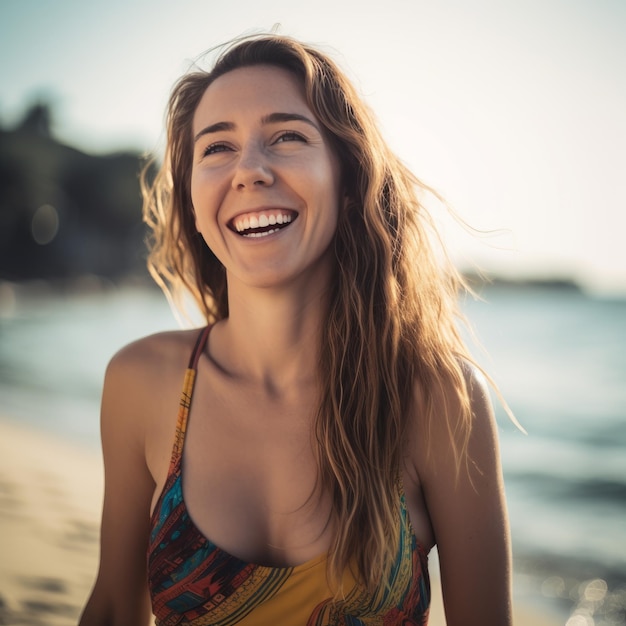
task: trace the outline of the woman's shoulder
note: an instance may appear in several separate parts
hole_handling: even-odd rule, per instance
[[[445,417],[452,418],[462,415],[468,403],[473,409],[478,405],[490,404],[490,384],[483,370],[474,363],[465,359],[458,359],[456,366],[456,371],[438,372],[437,376],[428,382],[416,377],[413,388],[415,415],[418,419],[425,418],[429,413],[435,422],[440,421]]]
[[[456,375],[450,373],[441,375],[428,385],[424,380],[415,380],[412,418],[409,424],[409,438],[411,455],[422,468],[442,463],[456,465],[468,451],[471,439],[486,436],[491,439],[496,427],[489,380],[478,366],[468,360],[459,360]]]
[[[102,419],[104,423],[127,430],[131,428],[137,430],[137,436],[143,441],[145,429],[152,428],[162,418],[167,424],[169,415],[177,406],[186,368],[200,330],[162,332],[138,339],[120,349],[113,357],[107,367],[104,384],[102,406]]]
[[[187,365],[199,333],[199,329],[188,330],[166,331],[153,334],[137,339],[126,345],[116,352],[109,363],[108,372],[118,372],[133,371],[135,375],[143,373],[148,374],[159,372],[162,374],[172,369],[179,371]]]

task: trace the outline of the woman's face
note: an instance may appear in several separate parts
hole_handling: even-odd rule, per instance
[[[338,213],[342,200],[339,162],[313,113],[306,104],[302,84],[289,72],[270,64],[236,69],[216,79],[206,90],[195,112],[192,129],[194,141],[191,193],[197,228],[210,248],[226,268],[230,287],[235,280],[251,286],[266,287],[279,285],[302,279],[327,281],[330,264],[330,245],[336,229]]]

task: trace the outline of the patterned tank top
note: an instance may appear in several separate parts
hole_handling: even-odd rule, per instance
[[[198,360],[210,333],[208,326],[200,333],[185,375],[172,454],[167,479],[153,512],[147,559],[150,596],[157,626],[189,625],[194,626],[262,626],[266,625],[305,626],[423,626],[427,625],[430,596],[427,555],[412,531],[403,490],[399,488],[400,533],[395,562],[390,571],[388,585],[382,583],[373,595],[358,586],[348,568],[344,574],[343,583],[346,594],[340,601],[332,602],[333,595],[326,578],[326,554],[294,567],[271,567],[246,562],[220,549],[196,527],[186,508],[182,487],[182,455]]]

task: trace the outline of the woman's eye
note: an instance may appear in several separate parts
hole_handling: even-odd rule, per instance
[[[203,153],[203,156],[207,156],[228,150],[228,145],[221,143],[216,143],[210,145],[206,147]]]
[[[296,141],[306,142],[306,140],[303,136],[298,133],[291,131],[287,131],[282,134],[277,138],[276,143]]]

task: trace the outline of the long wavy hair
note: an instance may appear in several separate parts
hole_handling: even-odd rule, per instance
[[[334,532],[327,563],[329,579],[340,586],[344,569],[354,564],[358,580],[369,590],[375,590],[386,577],[396,553],[401,523],[398,513],[398,482],[406,448],[410,417],[416,413],[415,396],[416,383],[422,391],[419,420],[448,419],[451,445],[460,468],[467,444],[472,413],[462,367],[467,351],[457,329],[459,276],[437,251],[439,247],[430,218],[417,197],[424,187],[386,145],[369,110],[345,75],[329,57],[318,50],[285,36],[266,35],[243,38],[224,48],[210,71],[195,70],[182,77],[173,89],[168,108],[166,153],[161,169],[151,182],[144,178],[144,213],[153,233],[149,269],[170,298],[190,291],[209,323],[228,317],[226,274],[224,268],[196,232],[190,190],[192,163],[192,117],[205,90],[217,77],[238,68],[266,63],[291,71],[303,85],[306,99],[340,159],[343,187],[350,202],[340,213],[334,243],[336,270],[321,331],[318,370],[321,391],[314,424],[319,486],[332,496]],[[442,398],[442,389],[452,390],[461,413],[453,415],[434,398]]]

